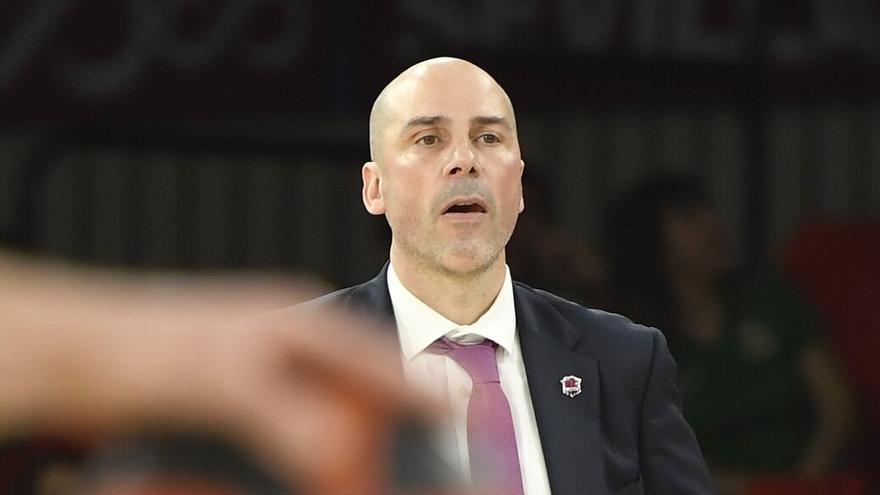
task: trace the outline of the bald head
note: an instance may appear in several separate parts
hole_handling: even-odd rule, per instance
[[[420,62],[406,69],[386,86],[375,100],[371,110],[369,126],[371,160],[381,164],[381,153],[384,136],[389,125],[403,118],[401,108],[412,108],[414,100],[421,100],[429,103],[433,93],[437,91],[483,93],[499,101],[505,115],[495,116],[504,119],[514,132],[516,128],[514,112],[509,97],[503,89],[489,74],[479,67],[465,60],[448,57],[441,57]],[[437,108],[437,112],[429,112],[425,117],[443,116],[442,109]]]

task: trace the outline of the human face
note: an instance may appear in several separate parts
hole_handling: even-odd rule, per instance
[[[485,72],[466,62],[455,61],[418,67],[406,72],[386,89],[384,125],[377,136],[377,156],[364,166],[364,201],[370,213],[385,214],[392,231],[392,260],[431,270],[460,274],[482,271],[504,261],[503,250],[513,231],[518,214],[523,210],[521,180],[523,168],[512,109],[505,93]]]

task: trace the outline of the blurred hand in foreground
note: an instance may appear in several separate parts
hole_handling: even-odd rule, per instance
[[[6,256],[0,257],[0,391],[0,440],[17,435],[53,431],[99,439],[145,431],[195,431],[225,438],[242,447],[276,475],[307,493],[384,494],[388,484],[388,450],[393,427],[403,418],[436,419],[438,409],[417,392],[403,386],[398,349],[391,333],[379,334],[368,329],[369,323],[350,315],[311,310],[277,312],[258,317],[252,315],[303,300],[313,294],[307,287],[287,281],[256,278],[186,278],[178,276],[126,276],[34,263]]]

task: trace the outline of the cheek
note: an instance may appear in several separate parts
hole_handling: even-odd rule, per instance
[[[403,216],[412,215],[418,207],[416,205],[426,200],[423,199],[429,195],[425,191],[425,183],[415,173],[407,172],[396,173],[393,179],[386,181],[385,188],[385,196],[386,208],[390,208],[397,211],[398,216]]]
[[[499,179],[499,191],[503,201],[508,204],[516,204],[515,212],[519,210],[518,206],[522,196],[521,169],[517,166],[515,167],[509,167],[505,169],[503,174]]]

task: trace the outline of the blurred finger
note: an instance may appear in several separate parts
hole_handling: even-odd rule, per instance
[[[405,382],[400,352],[393,329],[383,327],[369,319],[359,319],[350,314],[327,309],[319,312],[311,311],[292,311],[275,314],[270,327],[277,328],[295,359],[290,359],[301,371],[312,373],[314,377],[360,401],[367,405],[387,403],[402,408],[411,408],[429,416],[437,415],[441,405],[426,393],[412,388]]]

